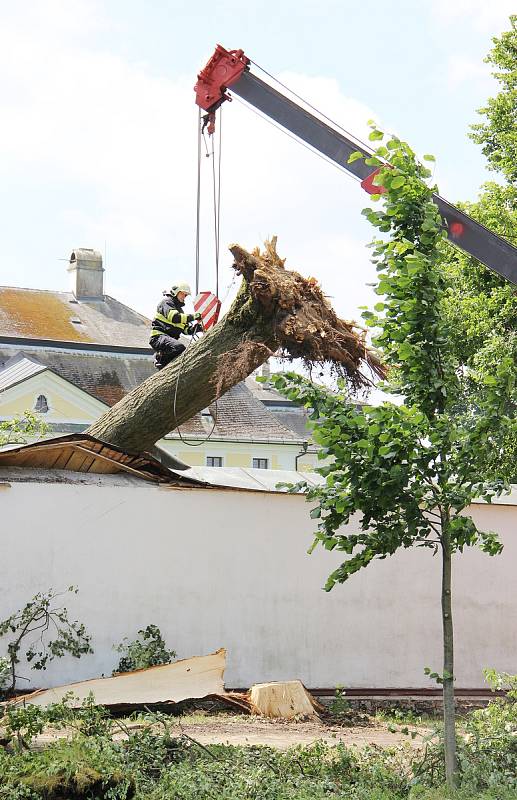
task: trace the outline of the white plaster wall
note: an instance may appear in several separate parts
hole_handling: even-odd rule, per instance
[[[310,687],[328,687],[340,683],[352,687],[417,687],[432,685],[422,672],[425,666],[440,669],[440,561],[426,551],[410,550],[374,564],[328,594],[321,590],[328,572],[341,560],[339,554],[317,550],[311,557],[306,554],[314,524],[302,496],[236,491],[158,488],[148,485],[104,486],[12,482],[0,490],[0,619],[22,604],[37,591],[77,584],[81,592],[68,603],[71,615],[84,621],[94,635],[95,654],[80,660],[64,659],[53,663],[45,675],[24,670],[34,685],[49,685],[109,673],[118,659],[111,646],[150,623],[156,623],[179,657],[207,653],[223,645],[228,649],[227,686],[246,686],[256,682],[300,677]],[[454,611],[458,687],[483,686],[482,669],[489,666],[517,673],[517,506],[475,506],[472,513],[480,525],[499,532],[506,548],[500,557],[491,558],[473,549],[456,558],[454,572]]]

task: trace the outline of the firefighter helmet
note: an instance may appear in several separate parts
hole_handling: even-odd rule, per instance
[[[188,283],[184,282],[180,282],[173,285],[169,293],[175,298],[179,292],[183,292],[186,295],[192,295],[191,289]]]

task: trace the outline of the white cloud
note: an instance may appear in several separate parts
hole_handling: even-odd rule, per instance
[[[516,13],[515,0],[433,0],[432,9],[440,22],[449,26],[455,24],[458,28],[458,38],[460,42],[462,38],[462,30],[458,26],[458,21],[466,20],[477,30],[492,36],[509,27],[508,20],[510,14]]]
[[[107,239],[107,285],[110,292],[147,314],[151,313],[162,288],[177,276],[193,279],[197,112],[192,89],[193,77],[154,75],[148,67],[94,47],[88,34],[112,26],[92,0],[48,0],[24,4],[23,13],[9,12],[0,31],[0,154],[0,174],[50,197],[40,210],[41,218],[61,231],[51,253],[39,255],[45,261],[76,246],[91,246],[102,250]],[[373,277],[364,245],[371,233],[358,215],[367,198],[353,182],[235,102],[225,106],[223,125],[223,182],[221,232],[221,296],[232,277],[225,245],[235,240],[250,248],[272,233],[279,235],[279,250],[288,257],[288,265],[318,277],[342,314],[355,317],[357,305],[367,302],[370,292],[363,284]],[[375,115],[369,108],[342,94],[336,80],[291,74],[281,77],[323,109],[330,109],[344,126],[366,137],[366,120]],[[213,289],[213,268],[210,163],[203,158],[203,198],[202,285]],[[346,234],[350,219],[357,220],[357,234]],[[23,225],[30,230],[34,220],[27,219]],[[51,198],[49,186],[57,186]]]

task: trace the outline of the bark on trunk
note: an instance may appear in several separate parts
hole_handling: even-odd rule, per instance
[[[285,270],[284,263],[276,253],[276,239],[266,244],[266,252],[250,254],[236,244],[230,248],[235,259],[234,268],[243,278],[240,290],[230,310],[222,320],[175,361],[134,389],[90,427],[87,433],[132,453],[148,450],[162,437],[189,419],[249,375],[279,349],[294,358],[300,357],[309,362],[330,362],[355,385],[367,385],[368,379],[360,369],[365,365],[382,377],[384,370],[376,356],[367,349],[363,335],[351,324],[339,319],[326,300],[314,279],[305,279],[296,273]]]
[[[441,599],[442,609],[443,643],[443,709],[446,779],[449,787],[455,787],[458,782],[458,771],[456,733],[455,722],[454,667],[454,646],[451,593],[452,573],[452,559],[449,533],[448,528],[449,516],[442,512],[442,595]]]

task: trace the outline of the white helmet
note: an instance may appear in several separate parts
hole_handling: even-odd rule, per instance
[[[190,286],[185,282],[180,282],[173,285],[171,289],[170,294],[175,298],[180,291],[187,295],[191,295],[192,294]]]

